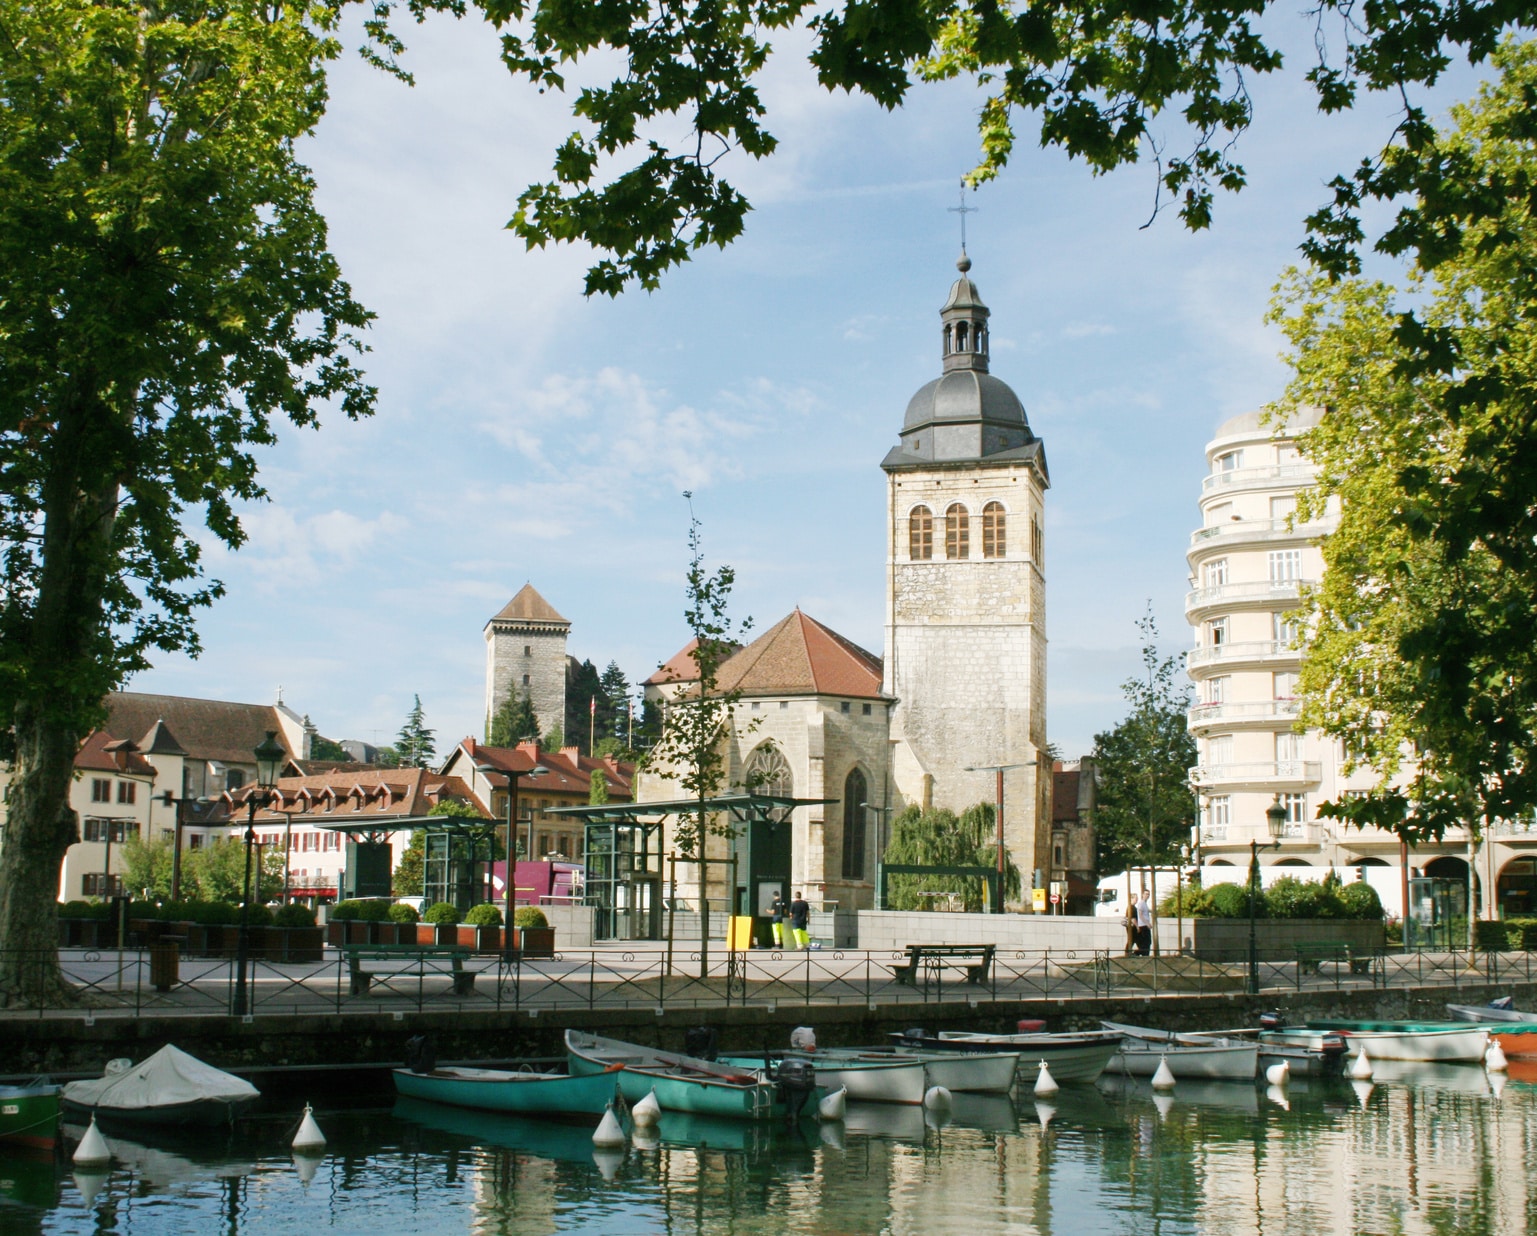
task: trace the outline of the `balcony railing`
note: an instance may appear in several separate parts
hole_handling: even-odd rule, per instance
[[[1202,495],[1251,489],[1296,489],[1310,487],[1314,482],[1317,472],[1312,466],[1303,464],[1220,470],[1203,478]]]
[[[1207,703],[1195,705],[1187,713],[1187,725],[1190,730],[1228,725],[1238,725],[1292,720],[1300,713],[1300,701],[1292,699],[1237,703]]]
[[[1495,820],[1490,822],[1486,830],[1488,836],[1495,837],[1503,837],[1517,839],[1527,839],[1537,842],[1537,819],[1528,818],[1521,820]]]
[[[1190,540],[1191,548],[1224,546],[1246,543],[1258,543],[1280,541],[1310,542],[1331,530],[1329,520],[1295,524],[1288,518],[1256,520],[1231,520],[1198,529],[1192,533]]]
[[[1301,651],[1286,643],[1273,641],[1231,642],[1195,648],[1187,651],[1187,671],[1193,671],[1209,665],[1281,660],[1300,664]]]
[[[1259,604],[1284,604],[1293,609],[1300,603],[1300,590],[1301,584],[1312,581],[1294,580],[1282,582],[1258,581],[1217,585],[1195,589],[1187,593],[1185,604],[1186,615],[1198,610],[1216,608],[1228,608]]]
[[[1189,770],[1193,784],[1204,786],[1223,784],[1255,784],[1268,786],[1278,784],[1315,784],[1321,780],[1321,761],[1288,760],[1268,762],[1228,763],[1194,767]]]

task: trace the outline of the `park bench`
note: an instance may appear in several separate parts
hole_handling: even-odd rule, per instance
[[[366,995],[379,974],[366,969],[363,963],[367,961],[400,960],[417,961],[419,974],[425,960],[447,958],[451,965],[452,990],[455,995],[468,995],[473,993],[475,973],[465,968],[465,962],[472,952],[468,947],[444,945],[356,945],[342,948],[348,963],[350,995]]]
[[[923,975],[925,982],[941,980],[944,969],[951,968],[964,971],[968,982],[974,984],[986,983],[990,975],[995,948],[993,944],[913,944],[906,947],[907,960],[903,963],[889,967],[898,983],[914,985],[919,974]]]
[[[1321,962],[1348,963],[1352,974],[1366,974],[1371,972],[1372,960],[1371,956],[1355,956],[1349,943],[1341,941],[1328,941],[1300,944],[1295,947],[1299,978],[1306,974],[1319,974]]]

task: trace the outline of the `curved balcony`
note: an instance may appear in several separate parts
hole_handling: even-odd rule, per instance
[[[1295,609],[1300,603],[1300,586],[1308,581],[1297,580],[1278,583],[1266,581],[1227,584],[1197,589],[1188,592],[1185,601],[1185,615],[1194,626],[1209,613],[1246,609]]]
[[[1231,763],[1192,767],[1189,771],[1192,784],[1202,789],[1219,787],[1234,789],[1247,786],[1269,791],[1293,790],[1320,783],[1322,776],[1322,767],[1319,761],[1289,760],[1281,761],[1250,763]]]
[[[1209,677],[1213,672],[1230,672],[1246,668],[1272,669],[1278,667],[1300,665],[1301,651],[1287,644],[1273,641],[1231,642],[1188,650],[1186,655],[1187,671],[1193,678]]]
[[[1233,520],[1198,529],[1191,536],[1187,560],[1194,563],[1210,553],[1223,552],[1249,545],[1260,545],[1281,543],[1310,544],[1331,531],[1332,521],[1316,521],[1294,525],[1286,517],[1277,519]]]
[[[1187,715],[1187,726],[1190,731],[1197,732],[1214,729],[1271,728],[1292,723],[1300,713],[1300,701],[1295,699],[1282,699],[1266,701],[1198,704],[1189,709]]]
[[[1263,467],[1231,469],[1212,473],[1203,478],[1202,491],[1203,498],[1214,495],[1266,489],[1293,490],[1312,486],[1316,477],[1316,470],[1309,464],[1289,464]]]

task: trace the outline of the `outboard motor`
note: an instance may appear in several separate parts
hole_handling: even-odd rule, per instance
[[[695,1058],[713,1062],[717,1059],[718,1049],[718,1033],[713,1027],[699,1026],[685,1031],[684,1054]]]
[[[414,1035],[406,1041],[406,1066],[412,1073],[425,1074],[433,1072],[436,1066],[435,1044],[430,1035]]]
[[[785,1059],[779,1065],[776,1076],[779,1097],[785,1108],[787,1124],[793,1125],[797,1123],[807,1102],[816,1086],[814,1066],[808,1061],[797,1059]]]
[[[1331,1034],[1324,1034],[1320,1041],[1320,1051],[1328,1072],[1333,1072],[1342,1068],[1347,1049],[1346,1037],[1342,1034]]]
[[[1284,1027],[1284,1022],[1279,1012],[1271,1011],[1261,1014],[1259,1021],[1261,1029],[1267,1031],[1278,1031]]]

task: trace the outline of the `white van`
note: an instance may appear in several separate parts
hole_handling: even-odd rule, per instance
[[[1096,917],[1124,919],[1127,911],[1128,895],[1133,903],[1139,898],[1143,887],[1148,887],[1155,894],[1152,899],[1156,905],[1174,888],[1178,872],[1173,868],[1156,868],[1156,891],[1149,879],[1149,868],[1138,868],[1131,871],[1103,877],[1099,881],[1094,913]],[[1186,869],[1181,878],[1188,879],[1192,869]]]

